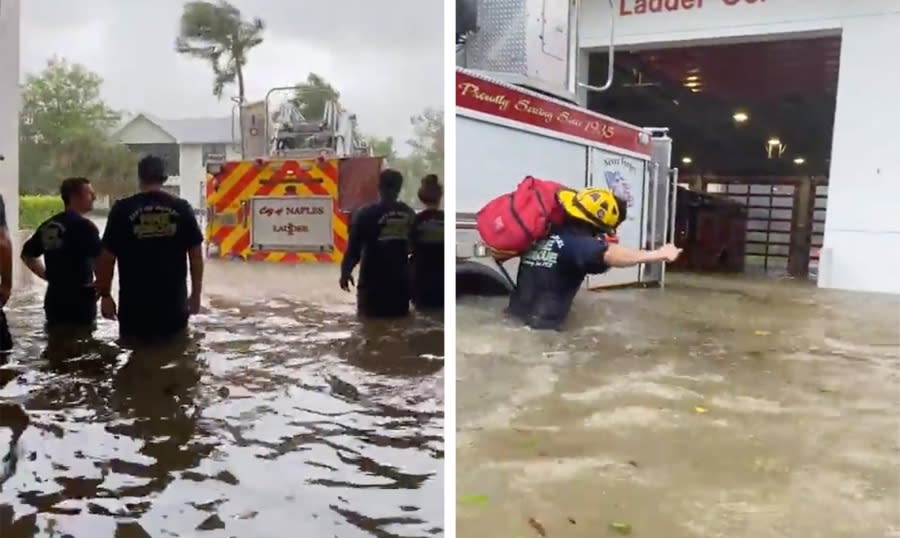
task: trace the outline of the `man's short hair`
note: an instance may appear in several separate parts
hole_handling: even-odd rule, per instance
[[[398,196],[402,188],[404,179],[402,174],[398,171],[394,169],[385,169],[380,173],[379,182],[379,190],[381,193],[395,197]]]
[[[167,179],[165,162],[160,157],[149,155],[142,158],[138,163],[138,177],[141,182],[146,183],[164,183]]]
[[[90,184],[90,181],[84,177],[71,177],[62,181],[60,188],[60,194],[65,206],[69,205],[73,197],[79,195],[84,187]]]

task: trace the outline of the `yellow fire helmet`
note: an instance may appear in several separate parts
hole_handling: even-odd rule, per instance
[[[620,210],[618,201],[610,189],[596,187],[590,187],[580,191],[564,190],[558,194],[559,201],[567,214],[572,217],[588,223],[603,231],[614,230],[620,223]]]

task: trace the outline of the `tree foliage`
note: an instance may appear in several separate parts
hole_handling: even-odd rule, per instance
[[[323,117],[325,108],[327,102],[331,101],[340,102],[340,93],[323,77],[315,73],[309,73],[305,81],[296,84],[292,101],[303,116],[309,120],[317,120]]]
[[[42,73],[27,76],[22,89],[22,110],[20,118],[20,188],[27,193],[55,193],[61,179],[68,176],[81,175],[91,178],[97,185],[98,190],[105,194],[122,194],[133,187],[134,162],[128,149],[109,140],[108,135],[121,116],[105,104],[100,95],[102,78],[82,66],[55,57],[50,59]]]
[[[175,47],[177,52],[209,61],[214,74],[213,95],[221,99],[226,85],[237,83],[240,102],[244,103],[245,95],[244,68],[247,64],[249,51],[263,42],[264,22],[259,18],[248,20],[243,19],[241,11],[229,2],[222,0],[216,3],[198,0],[185,3],[180,22],[180,34],[176,40]]]

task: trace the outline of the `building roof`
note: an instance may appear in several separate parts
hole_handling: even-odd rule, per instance
[[[239,141],[240,137],[239,129],[232,129],[232,117],[210,118],[198,118],[166,119],[145,113],[137,113],[123,118],[119,125],[114,130],[113,134],[117,134],[130,124],[139,118],[143,118],[154,124],[174,138],[180,144],[229,144]]]

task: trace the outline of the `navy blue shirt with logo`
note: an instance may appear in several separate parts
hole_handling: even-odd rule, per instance
[[[444,211],[435,209],[425,209],[417,214],[412,226],[411,239],[413,284],[412,285],[412,299],[418,308],[433,309],[443,308],[444,301]]]
[[[535,329],[559,329],[566,319],[578,291],[587,275],[605,273],[609,268],[602,260],[608,245],[603,240],[595,238],[578,230],[566,227],[561,227],[551,231],[547,238],[535,244],[532,249],[521,257],[516,288],[510,298],[507,313]]]
[[[101,244],[99,231],[94,223],[76,211],[64,211],[53,216],[41,224],[23,246],[22,253],[25,257],[36,258],[43,257],[48,285],[45,296],[44,307],[47,321],[49,325],[62,324],[89,325],[95,321],[97,312],[95,290],[92,286],[95,260],[100,252]]]
[[[353,214],[349,234],[347,250],[342,263],[342,274],[348,275],[358,261],[360,265],[357,290],[358,312],[364,315],[378,317],[402,316],[409,312],[410,290],[410,272],[409,267],[410,237],[415,211],[405,203],[398,201],[381,201],[361,208]]]
[[[103,246],[117,258],[119,285],[118,317],[121,334],[141,338],[154,338],[170,336],[186,328],[189,315],[187,277],[188,269],[187,254],[189,250],[202,244],[203,236],[193,210],[188,202],[163,191],[153,191],[136,194],[118,201],[111,208],[103,238]]]

